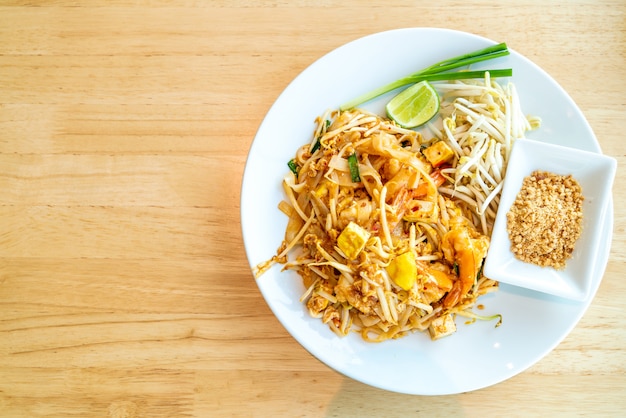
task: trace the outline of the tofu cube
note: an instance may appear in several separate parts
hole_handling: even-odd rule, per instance
[[[431,323],[429,327],[429,333],[432,340],[437,340],[444,337],[448,336],[456,332],[456,325],[453,318],[452,314],[447,314],[434,319]]]
[[[422,151],[423,154],[433,167],[437,167],[441,165],[446,162],[450,161],[454,156],[454,152],[451,147],[442,141],[438,141]]]

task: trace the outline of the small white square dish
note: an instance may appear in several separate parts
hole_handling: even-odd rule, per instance
[[[579,301],[585,300],[588,296],[593,277],[595,262],[600,245],[602,226],[608,207],[611,203],[612,188],[617,164],[615,159],[601,154],[547,143],[536,140],[525,139],[516,141],[512,149],[498,211],[484,268],[484,275],[500,282]],[[513,254],[507,228],[507,215],[521,189],[524,179],[536,170],[545,171],[562,176],[571,175],[580,184],[584,200],[582,206],[582,230],[579,237],[575,243],[573,252],[563,268],[544,267],[528,262],[521,261]]]

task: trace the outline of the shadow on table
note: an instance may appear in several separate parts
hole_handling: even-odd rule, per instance
[[[372,387],[345,377],[340,388],[328,406],[325,417],[379,417],[383,418],[433,416],[448,416],[461,417],[465,416],[462,400],[463,395],[428,396],[410,395],[391,392]]]

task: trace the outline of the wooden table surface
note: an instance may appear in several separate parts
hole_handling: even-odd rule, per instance
[[[165,0],[17,1],[0,2],[0,417],[24,417],[399,416],[621,415],[626,409],[626,208],[624,116],[626,112],[626,4],[622,1],[453,1],[421,2],[402,0],[373,2],[343,1],[171,1]],[[619,167],[614,189],[614,233],[610,260],[597,295],[576,328],[550,354],[522,373],[502,383],[470,393],[435,397],[411,396],[382,391],[345,378],[310,355],[281,327],[261,296],[246,260],[240,227],[239,192],[248,149],[267,110],[290,81],[316,59],[348,41],[383,30],[417,26],[448,27],[503,41],[545,69],[573,97],[594,129],[604,153],[617,158]]]

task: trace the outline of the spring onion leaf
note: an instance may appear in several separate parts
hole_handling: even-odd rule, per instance
[[[298,167],[296,161],[295,163],[295,159],[291,159],[287,164],[292,173],[297,176],[298,172]]]
[[[361,181],[357,158],[356,153],[352,153],[348,158],[348,161],[351,178],[353,182],[357,183]]]
[[[313,154],[320,148],[321,144],[320,140],[321,136],[319,137],[318,137],[315,143],[311,149],[310,153]]]
[[[484,77],[486,72],[489,72],[491,77],[508,77],[512,75],[512,69],[496,70],[446,72],[451,70],[479,62],[509,55],[509,50],[505,43],[501,43],[489,47],[441,61],[412,74],[364,94],[340,106],[340,110],[348,110],[388,92],[409,84],[414,84],[421,81],[435,81],[480,78]]]
[[[455,57],[447,60],[441,61],[418,72],[422,74],[434,73],[438,73],[442,72],[479,62],[509,55],[508,48],[505,43],[501,43],[492,46]]]
[[[323,132],[317,137],[316,141],[310,151],[311,154],[313,154],[320,148],[321,144],[320,140],[323,134],[324,133],[329,129],[332,123],[329,119],[325,120],[325,128]]]

